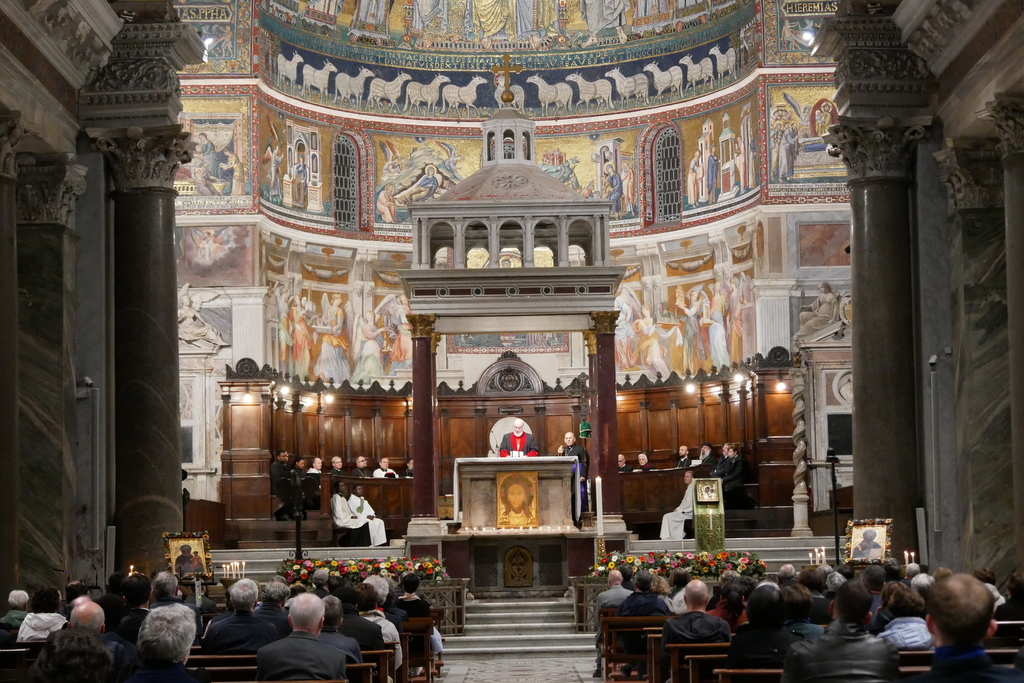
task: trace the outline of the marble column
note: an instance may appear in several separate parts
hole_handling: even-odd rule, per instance
[[[1005,244],[1007,323],[1008,336],[1013,485],[1015,566],[1024,566],[1024,98],[997,94],[997,99],[989,105],[989,113],[994,120],[1000,138],[1004,178],[1006,235]]]
[[[598,435],[598,452],[596,456],[602,476],[604,509],[605,514],[616,515],[621,514],[617,458],[618,451],[617,434],[616,376],[614,346],[614,332],[618,311],[591,312],[596,342],[594,388],[597,394],[596,420],[593,424],[593,429]],[[591,461],[595,461],[595,454],[591,452]]]
[[[1005,234],[1002,166],[995,140],[956,140],[956,145],[935,153],[937,178],[947,186],[949,229],[947,250],[949,261],[953,400],[951,408],[955,437],[950,449],[955,456],[933,464],[924,471],[929,478],[929,512],[932,541],[929,561],[953,567],[990,566],[1000,577],[1014,571],[1015,544],[1003,542],[1015,534],[1014,518],[1006,512],[1012,505],[1012,488],[1005,483],[1013,480],[1013,460],[1005,456],[1011,449],[1007,332]]]
[[[17,252],[16,229],[16,148],[24,132],[18,112],[0,113],[0,345],[4,350],[0,357],[0,430],[5,439],[4,447],[0,449],[0,468],[5,473],[0,479],[0,500],[6,501],[8,518],[0,528],[0,595],[19,587],[19,540],[18,525],[12,522],[19,509],[19,452],[18,425],[19,419],[18,398],[19,394]]]
[[[34,156],[25,154],[19,157],[17,219],[19,314],[19,437],[21,493],[24,506],[17,515],[20,538],[20,580],[24,586],[45,583],[71,566],[80,555],[99,553],[103,545],[95,538],[89,548],[75,547],[76,522],[106,512],[96,510],[95,498],[91,496],[76,519],[77,476],[88,478],[92,467],[77,472],[72,444],[76,434],[76,378],[74,333],[76,326],[76,237],[70,226],[75,199],[85,191],[85,167],[72,162],[70,155]],[[48,476],[35,476],[44,471]]]
[[[437,467],[434,444],[434,413],[432,380],[433,374],[431,350],[436,314],[409,314],[408,319],[412,327],[413,365],[412,373],[413,393],[412,421],[413,425],[413,457],[416,463],[413,489],[413,516],[417,518],[437,519]]]
[[[852,349],[854,404],[853,416],[854,517],[894,519],[892,548],[917,548],[915,512],[921,501],[917,429],[914,309],[912,274],[913,268],[909,189],[916,142],[926,136],[925,121],[897,122],[890,118],[871,120],[842,117],[826,139],[838,148],[849,171],[851,214],[852,298],[857,311],[857,325],[864,333],[853,336]]]
[[[190,161],[192,145],[179,126],[98,131],[96,144],[109,162],[115,188],[112,194],[114,221],[114,376],[116,465],[117,471],[115,517],[117,527],[116,566],[132,564],[152,569],[163,565],[163,532],[181,531],[182,512],[180,450],[177,299],[174,241],[174,175],[179,165]]]
[[[608,476],[608,472],[602,468],[599,456],[601,439],[599,431],[593,429],[593,424],[597,418],[598,412],[599,396],[595,389],[597,376],[596,367],[597,339],[594,330],[583,330],[582,335],[587,353],[587,373],[589,380],[590,400],[590,420],[592,427],[591,438],[588,444],[588,451],[591,456],[588,476],[591,480],[599,476],[603,477]]]

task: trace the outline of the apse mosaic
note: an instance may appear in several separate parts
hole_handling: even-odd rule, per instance
[[[206,47],[203,63],[185,66],[185,73],[211,75],[235,75],[252,73],[252,0],[175,0],[174,5],[181,20],[195,26]]]
[[[830,126],[838,123],[838,111],[832,99],[835,89],[830,85],[795,85],[767,84],[768,181],[769,196],[805,195],[811,185],[815,194],[845,195],[847,172],[841,160],[828,154],[828,145],[823,139]]]
[[[174,186],[178,193],[177,206],[182,212],[191,213],[252,208],[252,149],[250,139],[251,102],[248,96],[235,97],[187,97],[183,99],[184,111],[178,116],[184,132],[191,133],[195,147],[190,161],[180,166],[175,177]]]
[[[260,46],[265,80],[280,92],[319,104],[354,111],[448,119],[485,118],[499,106],[506,75],[493,70],[503,53],[513,54],[517,72],[509,75],[515,106],[534,118],[632,110],[674,102],[711,92],[739,80],[757,66],[760,48],[754,0],[685,0],[675,3],[653,0],[477,0],[260,0]]]
[[[822,64],[829,60],[811,55],[812,44],[821,22],[825,17],[835,15],[839,5],[839,0],[763,0],[764,59],[766,65]]]

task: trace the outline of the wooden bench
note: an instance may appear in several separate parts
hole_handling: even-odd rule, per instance
[[[436,673],[435,669],[434,654],[430,646],[430,641],[435,625],[434,618],[411,618],[403,623],[404,630],[402,643],[403,651],[403,667],[406,671],[406,677],[410,669],[423,668],[423,674],[405,680],[427,683],[433,683]]]
[[[381,650],[370,650],[361,652],[364,664],[369,663],[373,665],[373,670],[370,678],[366,683],[388,683],[388,677],[394,680],[395,674],[396,676],[394,658],[395,654],[393,650],[387,649]]]
[[[255,681],[257,667],[255,664],[251,666],[236,666],[204,667],[210,678],[213,683],[235,683],[245,681]],[[191,659],[187,664],[187,668],[194,672],[196,667],[191,666]]]
[[[5,670],[17,670],[26,669],[28,665],[30,651],[26,648],[20,649],[0,650],[0,669]]]
[[[23,649],[28,650],[27,657],[29,661],[35,660],[45,645],[46,640],[41,640],[37,641],[17,641],[14,649]]]
[[[738,683],[780,683],[782,675],[782,669],[715,669],[714,674],[720,683],[730,683],[734,681]]]
[[[647,640],[647,661],[648,671],[647,680],[653,683],[662,683],[664,679],[661,673],[662,669],[661,664],[661,647],[662,629],[656,628],[645,629]]]
[[[187,661],[188,668],[201,667],[207,667],[224,668],[222,667],[257,666],[256,654],[209,655],[190,655]]]
[[[997,629],[993,636],[985,640],[986,649],[1012,647],[1020,648],[1022,639],[1024,636],[1024,622],[1018,621],[1003,621],[997,623]]]
[[[630,664],[647,663],[647,649],[645,644],[641,651],[634,653],[628,653],[621,646],[619,641],[622,636],[628,637],[633,636],[642,639],[646,629],[653,628],[661,629],[668,616],[643,616],[639,617],[605,617],[600,619],[601,631],[601,655],[603,659],[604,675],[604,681],[621,679],[615,672],[619,664]]]
[[[349,683],[379,683],[379,679],[377,666],[375,662],[367,662],[365,661],[361,664],[347,664],[346,669],[346,676]]]
[[[687,681],[698,683],[715,680],[713,673],[714,668],[723,668],[729,645],[728,643],[708,643],[706,644],[669,644],[664,646],[665,653],[669,655],[668,663],[669,669],[666,673],[663,668],[663,674],[671,673],[672,683],[683,683]]]

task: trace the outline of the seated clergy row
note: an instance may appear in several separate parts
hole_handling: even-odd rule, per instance
[[[229,590],[229,609],[213,617],[203,633],[198,609],[179,598],[176,577],[166,571],[157,575],[151,584],[146,575],[111,576],[111,587],[124,595],[108,594],[94,601],[83,595],[68,605],[70,620],[61,616],[59,594],[52,586],[38,590],[30,602],[32,612],[5,615],[4,620],[21,618],[24,640],[47,640],[31,672],[34,681],[77,680],[101,683],[192,683],[197,679],[184,668],[192,646],[200,643],[204,655],[256,655],[256,680],[303,680],[344,679],[347,664],[362,662],[362,651],[394,649],[396,668],[403,662],[400,641],[403,621],[411,617],[430,617],[430,605],[419,591],[419,577],[411,573],[403,577],[399,597],[386,579],[373,575],[357,586],[319,569],[313,576],[314,590],[306,593],[300,585],[289,588],[279,576],[264,586],[262,603],[258,603],[260,588],[251,578],[238,581]],[[439,653],[442,641],[435,628],[431,641],[432,650]],[[73,667],[77,676],[68,678],[69,667]],[[122,599],[118,611],[115,597]]]
[[[760,582],[728,571],[718,596],[711,596],[707,584],[677,569],[672,574],[672,590],[664,579],[642,570],[634,576],[629,565],[609,572],[609,588],[596,597],[595,619],[602,609],[616,607],[616,616],[667,616],[662,632],[662,675],[671,680],[671,661],[667,646],[674,644],[729,643],[726,661],[719,669],[782,669],[782,683],[864,682],[893,681],[899,678],[900,650],[933,650],[931,672],[910,679],[926,683],[934,681],[1024,681],[1024,648],[1017,655],[1016,668],[994,665],[982,645],[997,630],[996,616],[1015,621],[1024,603],[1024,573],[1014,574],[1008,583],[1010,595],[997,610],[996,592],[976,576],[943,572],[938,580],[923,573],[908,581],[899,577],[899,565],[894,580],[886,581],[886,571],[878,565],[869,566],[857,580],[847,568],[831,573],[810,569],[797,574],[791,565],[785,565],[777,582]],[[626,631],[618,636],[623,651],[644,656],[646,644]],[[628,678],[635,667],[642,679],[646,677],[646,664],[623,665],[621,673]],[[600,650],[595,678],[603,676]],[[821,574],[828,573],[828,592]],[[989,571],[979,570],[983,580]]]

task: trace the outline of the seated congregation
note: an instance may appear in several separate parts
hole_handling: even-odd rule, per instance
[[[883,565],[868,565],[856,576],[850,567],[831,568],[826,565],[797,572],[791,564],[782,566],[775,581],[757,581],[730,571],[724,573],[714,587],[678,568],[667,579],[624,564],[608,573],[608,589],[598,594],[594,606],[598,656],[594,677],[606,680],[689,681],[781,681],[785,683],[878,682],[909,678],[922,683],[972,681],[1024,681],[1024,620],[1024,572],[1009,576],[1006,598],[998,593],[992,571],[980,569],[972,576],[940,568],[932,575],[921,572],[918,564],[907,565],[905,577],[897,561],[890,559]]]
[[[199,605],[182,591],[174,574],[161,572],[150,578],[140,573],[110,575],[110,592],[92,599],[78,582],[69,585],[64,600],[54,586],[41,587],[30,597],[23,591],[10,592],[11,609],[0,622],[0,680],[28,680],[16,673],[26,670],[33,683],[73,682],[92,683],[186,683],[205,681],[430,681],[440,668],[441,637],[436,627],[437,615],[419,589],[419,576],[406,573],[398,583],[375,575],[356,585],[321,569],[314,573],[312,591],[299,584],[288,586],[280,576],[261,586],[251,579],[241,579],[229,587],[226,609],[220,611],[207,596],[200,596]]]

